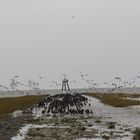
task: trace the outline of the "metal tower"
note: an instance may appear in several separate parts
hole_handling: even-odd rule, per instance
[[[70,90],[68,82],[70,81],[66,78],[66,75],[64,75],[64,77],[62,81],[62,92],[69,92]]]

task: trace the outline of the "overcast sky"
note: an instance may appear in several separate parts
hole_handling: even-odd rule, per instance
[[[64,73],[69,74],[71,79],[79,80],[79,70],[84,73],[88,73],[91,79],[102,80],[110,80],[113,76],[118,75],[128,79],[137,75],[140,75],[140,6],[140,0],[0,0],[0,84],[8,85],[10,79],[13,75],[18,74],[25,80],[29,78],[36,79],[38,74],[44,75],[48,78],[42,83],[42,87],[48,87],[49,83],[48,81],[56,80],[60,80],[60,75]]]

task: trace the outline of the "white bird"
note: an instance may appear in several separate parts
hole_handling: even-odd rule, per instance
[[[39,79],[41,79],[41,80],[46,78],[46,76],[41,76],[39,73],[38,75]]]
[[[102,84],[106,85],[109,83],[105,82]]]
[[[140,79],[140,76],[137,76],[138,79]]]
[[[73,15],[72,17],[74,21],[75,17],[75,16]]]
[[[119,77],[115,77],[116,80],[120,80],[118,81],[121,82],[121,78]]]
[[[87,77],[88,75],[89,74],[84,74],[79,71],[81,78]]]
[[[112,82],[113,87],[114,85],[116,89],[117,88],[117,84],[113,83]]]
[[[94,80],[84,80],[89,84],[93,84]]]
[[[17,88],[17,84],[15,79],[11,79],[10,86],[12,90],[15,90]]]
[[[8,91],[9,91],[8,87],[4,86],[5,85],[0,85],[0,87],[6,89]]]
[[[14,78],[19,78],[19,76],[17,75],[15,75]]]

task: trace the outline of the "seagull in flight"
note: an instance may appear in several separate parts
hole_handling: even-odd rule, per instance
[[[140,76],[137,76],[138,79],[140,79]]]
[[[74,21],[75,17],[75,16],[73,15],[72,17]]]
[[[117,84],[113,83],[111,84],[116,87],[114,88],[116,89],[117,88]]]
[[[39,79],[41,80],[47,77],[44,76],[40,76],[42,75],[38,74]]]
[[[19,78],[19,76],[17,75],[15,75],[14,78]]]
[[[121,78],[119,77],[115,77],[115,79],[120,81],[121,83]]]
[[[79,71],[81,78],[87,77],[88,75],[89,74],[84,74]]]
[[[8,87],[4,86],[5,85],[0,85],[0,87],[6,89],[8,91],[9,91]]]

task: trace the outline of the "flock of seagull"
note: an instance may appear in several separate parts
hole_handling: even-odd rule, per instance
[[[36,91],[36,93],[39,93],[39,89],[40,91],[39,86],[39,82],[34,81],[29,79],[27,82],[27,83],[22,82],[19,80],[19,76],[17,75],[13,76],[10,80],[9,87],[2,85],[0,85],[0,91],[8,92],[13,91],[17,91],[17,92],[21,91],[19,88],[19,86],[31,89],[32,90]],[[39,75],[39,79],[43,79],[44,78]]]
[[[129,81],[124,81],[121,77],[117,76],[115,76],[111,82],[105,82],[99,83],[101,82],[96,82],[95,80],[91,79],[89,81],[89,74],[81,73],[83,72],[79,71],[79,75],[81,80],[82,81],[87,84],[87,88],[91,89],[95,89],[101,87],[101,84],[103,87],[103,85],[108,88],[109,86],[109,90],[105,91],[109,93],[110,93],[114,91],[114,90],[118,90],[130,87],[136,88],[136,83],[138,80],[139,79],[140,81],[140,76],[137,76],[132,79]],[[37,82],[33,80],[27,80],[27,83],[20,82],[19,78],[21,78],[17,75],[16,75],[12,77],[14,78],[9,79],[11,80],[10,81],[9,87],[8,87],[4,85],[0,85],[0,91],[7,91],[5,92],[14,91],[20,91],[19,88],[19,86],[28,88],[32,90],[36,91],[36,93],[39,93],[40,87],[39,89],[40,83],[41,82]],[[50,86],[54,88],[62,86],[62,83],[60,83],[56,81],[51,81]],[[38,76],[38,81],[41,80],[46,79],[46,76],[41,76],[39,73]],[[77,84],[78,82],[75,80],[71,80],[73,81],[69,81],[69,83]],[[62,74],[64,75],[60,75],[64,78],[68,77],[67,76],[66,74]]]

